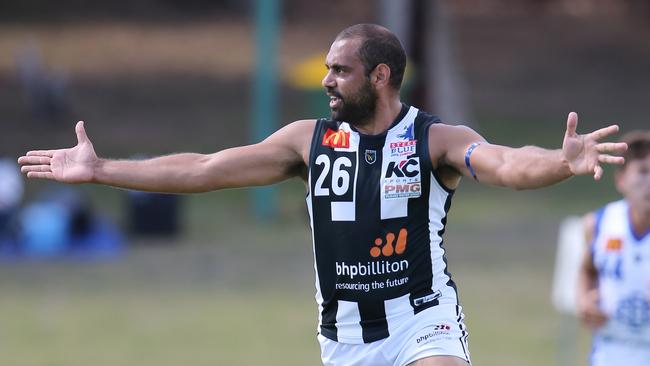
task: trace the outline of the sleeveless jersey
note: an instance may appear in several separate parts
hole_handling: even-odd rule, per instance
[[[393,329],[423,310],[439,304],[458,304],[456,288],[447,269],[442,240],[453,191],[445,187],[438,179],[429,156],[428,133],[431,124],[440,122],[438,118],[419,111],[415,108],[403,105],[401,113],[387,131],[379,135],[364,135],[345,122],[321,119],[317,121],[311,145],[309,168],[309,187],[306,199],[311,221],[316,277],[316,298],[319,308],[319,334],[340,343],[368,343],[388,337]]]
[[[592,244],[592,253],[594,264],[598,271],[601,310],[608,315],[610,319],[606,325],[597,331],[596,336],[607,339],[636,341],[650,344],[650,233],[645,233],[644,237],[637,237],[632,228],[629,216],[629,207],[627,201],[621,200],[607,205],[597,212],[597,220],[595,238]]]

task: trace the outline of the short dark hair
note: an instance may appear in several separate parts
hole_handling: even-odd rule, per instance
[[[646,158],[650,153],[650,131],[637,130],[627,133],[621,138],[621,142],[624,142],[628,144],[628,150],[622,155],[625,159],[625,164],[620,168],[623,169],[630,161],[637,160],[641,160]]]
[[[367,75],[369,75],[376,66],[380,64],[385,64],[390,68],[391,72],[389,83],[395,90],[399,90],[402,82],[406,65],[406,55],[401,43],[395,34],[386,28],[375,24],[358,24],[349,27],[341,31],[337,36],[335,40],[359,38],[362,42],[358,51],[358,55],[364,66]]]

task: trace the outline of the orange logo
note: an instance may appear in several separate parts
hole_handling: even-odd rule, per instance
[[[622,240],[617,238],[609,238],[606,244],[606,251],[620,251],[622,248]]]
[[[322,143],[323,146],[328,146],[334,148],[349,148],[350,144],[349,137],[351,133],[340,130],[336,131],[329,129],[325,133]]]
[[[407,243],[407,230],[403,227],[399,232],[395,245],[392,244],[395,240],[395,234],[390,232],[386,236],[386,241],[384,246],[382,248],[383,240],[380,238],[376,238],[374,242],[375,246],[370,249],[370,254],[374,259],[382,255],[385,257],[389,257],[395,254],[401,255],[405,252]]]

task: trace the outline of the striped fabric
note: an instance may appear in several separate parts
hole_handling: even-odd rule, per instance
[[[346,122],[319,119],[312,140],[309,170],[309,188],[306,200],[311,223],[316,276],[316,298],[319,308],[319,333],[328,338],[343,343],[367,343],[388,337],[395,328],[421,311],[441,303],[458,304],[456,290],[447,269],[442,237],[453,192],[445,187],[438,178],[429,157],[428,136],[429,127],[440,119],[404,105],[400,114],[388,130],[381,135],[363,135]]]

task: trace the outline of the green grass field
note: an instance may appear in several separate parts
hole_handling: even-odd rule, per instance
[[[20,366],[130,365],[319,365],[319,352],[315,336],[317,313],[315,305],[310,241],[299,182],[280,186],[281,199],[285,204],[275,222],[259,224],[247,215],[245,190],[186,197],[189,231],[178,241],[137,241],[121,260],[102,263],[83,263],[68,261],[0,264],[0,352],[4,364]],[[550,290],[556,233],[555,211],[562,208],[548,203],[531,192],[516,193],[468,185],[461,189],[451,213],[446,240],[450,269],[458,285],[470,333],[470,348],[475,365],[556,365],[562,319],[550,305]],[[121,191],[88,187],[99,204],[119,209]],[[541,204],[538,211],[529,208]],[[583,334],[580,346],[585,350]],[[539,222],[530,222],[535,215]]]

